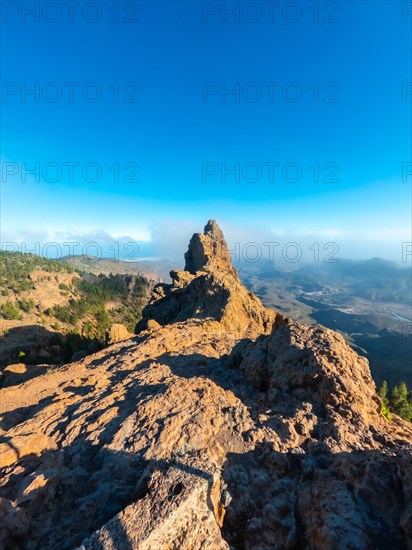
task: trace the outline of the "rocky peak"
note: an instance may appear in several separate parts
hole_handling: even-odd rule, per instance
[[[235,273],[235,269],[233,268],[230,254],[223,233],[215,220],[209,220],[206,225],[203,233],[195,233],[192,237],[189,244],[188,250],[185,254],[185,270],[193,274],[202,271],[223,271]]]
[[[137,327],[137,331],[145,330],[155,323],[162,326],[191,319],[205,319],[210,318],[221,323],[222,330],[230,330],[236,339],[246,336],[253,338],[263,333],[269,333],[276,316],[275,312],[264,307],[258,298],[243,286],[238,276],[236,269],[232,266],[230,253],[222,231],[214,220],[209,220],[202,233],[196,233],[192,236],[185,257],[186,264],[184,271],[172,270],[170,274],[173,284],[159,284],[154,289],[151,301],[142,312],[142,320]]]

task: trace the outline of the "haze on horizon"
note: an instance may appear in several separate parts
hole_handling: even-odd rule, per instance
[[[385,234],[379,239],[369,236],[364,240],[332,231],[315,232],[309,231],[272,231],[260,224],[232,224],[224,220],[217,220],[223,230],[235,265],[242,263],[254,264],[262,261],[293,269],[306,264],[321,263],[334,263],[344,260],[369,260],[376,258],[391,261],[403,267],[411,267],[412,246],[410,241],[385,239]],[[23,230],[15,233],[5,230],[2,234],[1,249],[36,254],[53,259],[59,259],[66,256],[86,256],[117,261],[146,261],[168,260],[180,265],[192,234],[201,231],[208,218],[198,222],[186,220],[160,220],[152,225],[148,231],[131,231],[124,235],[111,234],[103,230],[83,232],[77,231],[69,232],[63,231],[55,232]]]

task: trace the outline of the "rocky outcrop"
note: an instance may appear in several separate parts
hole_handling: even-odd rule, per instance
[[[369,428],[385,430],[386,422],[380,412],[381,403],[377,395],[366,357],[360,356],[347,345],[343,337],[338,333],[321,326],[307,326],[289,321],[283,325],[274,326],[270,336],[261,337],[255,342],[244,340],[235,346],[228,360],[228,364],[243,371],[251,382],[265,394],[272,411],[276,411],[285,418],[291,410],[301,408],[303,403],[308,404],[316,416],[317,434],[323,440],[339,439],[339,451],[362,447],[374,438]],[[295,431],[297,444],[303,440]],[[330,449],[334,450],[332,443]]]
[[[225,262],[213,257],[214,242],[221,242],[214,224],[207,224],[204,236],[196,237],[186,257],[186,269],[175,274],[171,287],[156,289],[157,297],[145,312],[146,327],[136,337],[21,384],[1,388],[1,488],[0,515],[3,526],[0,545],[7,549],[146,549],[299,549],[404,549],[412,547],[412,428],[394,415],[391,423],[383,416],[366,360],[357,355],[338,334],[322,327],[303,326],[267,310],[243,288],[235,272],[223,269]],[[202,292],[210,292],[202,301]]]
[[[154,320],[162,326],[195,318],[202,319],[212,318],[220,322],[223,330],[230,331],[237,339],[244,336],[251,337],[270,332],[276,313],[264,307],[258,298],[242,285],[237,273],[231,262],[231,257],[222,232],[214,220],[210,220],[205,227],[203,234],[197,233],[193,235],[185,256],[186,263],[183,271],[171,271],[172,284],[159,284],[154,288],[152,299],[143,311],[143,318],[137,327],[137,333],[146,330],[149,320]]]
[[[188,250],[185,254],[185,271],[195,274],[201,271],[214,272],[216,271],[236,274],[236,270],[232,265],[231,257],[223,233],[217,224],[215,220],[209,220],[204,229],[203,234],[199,233],[195,233],[191,239]]]
[[[381,413],[381,407],[366,359],[355,353],[345,342],[340,334],[320,326],[312,327],[288,322],[254,342],[242,341],[234,348],[226,364],[244,372],[253,385],[262,392],[267,410],[258,417],[262,431],[257,446],[245,455],[229,455],[223,474],[224,481],[234,488],[232,504],[226,517],[225,529],[226,539],[234,548],[392,548],[409,548],[411,544],[412,500],[410,490],[412,481],[411,448],[411,426],[397,419],[391,425]],[[240,530],[239,518],[247,518],[246,527]]]
[[[122,324],[118,323],[113,323],[110,328],[108,332],[108,343],[111,344],[129,339],[133,336],[127,328]]]
[[[136,541],[135,545],[140,549],[149,550],[161,548],[188,548],[196,550],[229,550],[228,544],[222,539],[221,532],[223,507],[220,501],[220,478],[215,474],[204,471],[204,465],[189,461],[183,464],[176,463],[164,471],[158,470],[154,472],[148,485],[148,496],[141,502],[133,503],[126,507],[123,511],[90,537],[83,541],[81,548],[87,550],[102,548],[114,550],[130,547],[130,541]],[[194,526],[201,526],[202,536],[199,538],[199,529]]]

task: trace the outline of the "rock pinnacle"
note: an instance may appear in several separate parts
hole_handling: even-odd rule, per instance
[[[202,271],[224,271],[234,273],[235,269],[233,268],[230,254],[223,233],[215,220],[209,220],[206,225],[203,233],[195,233],[192,237],[189,244],[188,250],[185,254],[185,270],[193,274]]]

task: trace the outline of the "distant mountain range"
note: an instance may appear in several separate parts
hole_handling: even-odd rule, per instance
[[[111,274],[126,274],[143,275],[147,278],[155,282],[161,282],[169,279],[169,273],[175,264],[170,260],[164,259],[160,260],[144,259],[136,261],[128,261],[120,260],[116,261],[109,258],[103,258],[97,259],[90,256],[66,256],[61,258],[60,262],[68,265],[75,269],[91,273],[98,274],[102,273],[107,275]]]

